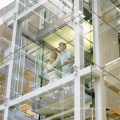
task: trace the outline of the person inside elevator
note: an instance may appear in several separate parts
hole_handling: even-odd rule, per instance
[[[47,63],[47,65],[43,73],[45,73],[43,74],[47,73],[47,78],[48,76],[49,83],[54,81],[60,78],[60,71],[56,70],[52,70],[54,63],[55,62],[58,55],[57,56],[57,52],[53,51],[52,52],[50,55],[51,61]]]
[[[57,61],[55,61],[53,66],[55,67],[53,68],[57,68],[57,67],[60,63],[61,67],[62,77],[63,77],[72,73],[73,73],[73,61],[72,63],[73,59],[71,50],[66,48],[66,44],[62,42],[60,43],[59,44],[59,49],[61,52],[58,56],[56,60]]]

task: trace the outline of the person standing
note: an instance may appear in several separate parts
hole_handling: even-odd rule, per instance
[[[50,53],[51,60],[52,61],[48,62],[46,67],[43,73],[43,74],[47,73],[48,78],[49,82],[50,83],[55,81],[56,80],[60,79],[61,74],[60,76],[61,73],[57,70],[52,70],[51,72],[51,70],[53,67],[55,61],[57,57],[57,53],[54,51],[52,51],[51,55]]]
[[[53,65],[55,69],[59,64],[61,65],[62,77],[63,77],[72,73],[73,73],[73,63],[72,59],[73,61],[72,53],[70,49],[66,49],[66,44],[62,42],[60,43],[59,44],[59,49],[61,52],[58,56],[55,62],[54,61],[54,65]]]

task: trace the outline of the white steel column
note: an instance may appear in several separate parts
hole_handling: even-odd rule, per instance
[[[16,39],[17,35],[16,37],[17,31],[17,25],[16,14],[18,10],[18,6],[19,6],[18,2],[16,0],[16,2],[15,6],[16,4],[15,9],[16,13],[14,14],[13,25],[12,41],[11,50],[11,54],[10,58],[11,57],[9,66],[8,75],[7,83],[6,90],[6,103],[5,101],[6,108],[4,110],[4,120],[8,120],[9,105],[9,101],[11,88],[12,74],[13,70],[12,72],[13,68],[14,54],[13,55],[12,53],[14,53],[15,47],[15,43]]]
[[[102,76],[96,80],[95,81],[95,116],[96,120],[106,120],[106,110],[105,101],[106,103],[105,98],[105,94],[106,90],[105,92],[104,78]]]
[[[12,54],[11,57],[11,61],[9,67],[9,72],[8,70],[9,74],[8,72],[8,78],[6,92],[6,99],[7,99],[6,103],[6,107],[4,113],[4,120],[7,120],[8,116],[9,102],[11,87],[12,74],[13,66],[14,54]],[[13,30],[13,36],[12,40],[11,53],[14,53],[15,45],[16,36],[17,28],[17,20],[14,19]]]
[[[98,16],[96,15],[99,15],[100,17],[101,11],[101,0],[93,0],[92,6],[93,12],[93,34],[94,48],[93,46],[94,50],[94,61],[96,65],[95,64],[95,68],[99,70],[100,71],[101,71],[100,67],[97,66],[101,66],[100,61],[100,33],[99,35],[100,31],[100,24],[99,20],[100,20]],[[106,107],[104,103],[105,103],[105,83],[103,78],[101,75],[101,77],[95,80],[95,116],[96,120],[105,120],[106,118]]]
[[[81,107],[83,104],[81,100],[82,100],[80,94],[82,93],[81,84],[81,80],[79,74],[75,74],[74,87],[74,120],[83,120],[83,116],[82,107]],[[74,48],[75,64],[75,68],[78,72],[80,68],[80,66],[84,65],[83,64],[83,55],[84,57],[83,52],[84,51],[82,46],[82,50],[80,47],[81,47],[83,43],[82,42],[83,38],[81,38],[79,34],[82,34],[82,31],[80,33],[80,21],[76,21],[78,22],[75,22],[75,39],[74,37],[75,41],[74,41],[75,43]],[[76,15],[80,14],[79,11],[83,11],[83,0],[74,0],[74,14]],[[80,35],[82,36],[84,35]]]
[[[99,0],[93,0],[92,6],[93,14],[92,12],[93,22],[93,37],[94,45],[93,43],[94,48],[93,46],[94,53],[93,51],[94,55],[94,62],[98,65],[100,65],[100,51],[98,50],[100,50],[99,35],[99,19],[97,15],[98,13],[98,1],[101,1]],[[96,65],[97,69],[100,69],[97,67]]]

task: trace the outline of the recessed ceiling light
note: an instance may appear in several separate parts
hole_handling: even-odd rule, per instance
[[[115,42],[114,43],[115,45]]]
[[[18,80],[18,78],[17,78],[14,80]]]
[[[31,19],[29,19],[29,22],[31,22]]]
[[[55,97],[52,98],[55,99]]]
[[[29,75],[29,72],[28,73]]]

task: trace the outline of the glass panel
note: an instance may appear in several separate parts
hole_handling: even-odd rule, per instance
[[[107,0],[103,1],[101,0],[101,9],[100,7],[101,12],[102,20],[103,18],[106,23],[107,24],[109,24],[112,28],[113,26],[113,30],[114,29],[117,31],[120,24],[120,4],[119,0],[113,1],[115,0]]]
[[[120,112],[119,114],[120,105],[119,101],[120,97],[120,80],[119,71],[120,69],[119,64],[120,60],[118,59],[115,60],[111,62],[106,64],[105,67],[106,68],[100,68],[99,66],[99,68],[102,72],[102,76],[98,77],[102,80],[103,78],[105,86],[101,86],[104,88],[105,98],[105,102],[106,116],[106,120],[114,120],[118,119],[119,120],[120,116],[119,118]],[[97,73],[93,70],[94,77],[95,75],[94,72],[95,73]],[[99,108],[95,108],[98,109],[99,111]],[[98,75],[96,74],[96,75],[96,76]]]
[[[94,115],[95,117],[95,94],[94,96],[95,92],[94,79],[90,74],[88,77],[86,75],[85,78],[83,80],[84,85],[80,87],[83,89],[83,94],[81,93],[82,94],[81,101],[83,101],[83,109],[84,107],[83,111],[84,109],[83,117],[85,114],[85,120],[94,120],[95,119]]]
[[[3,15],[3,22],[7,22],[13,19],[16,12],[15,6],[16,6],[16,2],[18,3],[16,0],[12,0],[11,4],[10,1],[8,3],[10,3],[10,4],[8,4],[8,6],[4,6],[4,8],[2,9],[3,10],[3,13],[1,15]],[[2,23],[3,27],[5,26]],[[3,4],[5,4],[5,2]],[[7,2],[7,1],[6,1]],[[6,25],[7,25],[7,24]],[[7,33],[8,34],[8,33]],[[10,37],[10,36],[9,37]]]
[[[2,110],[0,110],[0,120],[4,120],[4,111]]]
[[[0,30],[1,28],[0,33],[0,104],[1,104],[5,103],[6,99],[6,92],[7,88],[8,76],[9,70],[8,72],[9,66],[9,61],[11,57],[10,54],[11,54],[10,52],[11,48],[12,34],[13,30],[7,26],[8,21],[7,20],[8,18],[12,16],[12,10],[9,10],[9,8],[4,8],[2,12],[4,12],[0,15],[4,15],[0,18],[1,20]],[[13,6],[14,9],[14,3],[12,3],[11,2],[10,6]],[[8,14],[5,14],[6,13]]]
[[[10,54],[11,46],[12,36],[13,30],[9,27],[7,25],[8,21],[4,21],[2,25],[1,26],[2,31],[1,35],[0,50],[0,64],[3,63],[1,64],[6,64],[7,60],[8,62],[9,57],[8,57]]]
[[[4,66],[6,67],[0,68],[0,104],[3,104],[5,102],[6,98],[6,91],[7,87],[6,89],[7,81],[8,77],[7,79],[8,75],[8,66]]]
[[[108,70],[106,71],[108,72],[104,71],[105,76],[106,90],[106,97],[107,115],[108,119],[119,119],[119,116],[120,112],[119,114],[120,105],[119,101],[120,97],[120,75],[119,77],[120,66],[119,68],[120,59],[117,59],[111,62],[106,64],[106,66],[105,70]]]
[[[91,62],[93,62],[93,32],[92,23],[91,23],[87,21],[85,19],[82,25],[83,26],[79,25],[81,26],[79,27],[83,27],[83,32],[84,46],[84,64],[86,68],[88,66],[91,65]]]
[[[73,5],[68,1],[65,2],[57,0],[56,1],[50,0],[51,1],[45,0],[47,1],[41,0],[29,0],[29,2],[25,0],[21,0],[19,3],[19,10],[18,15],[23,13],[24,12],[29,9],[32,9],[34,4],[36,7],[32,12],[30,16],[27,17],[28,23],[28,31],[34,34],[36,34],[34,33],[38,31],[36,30],[39,30],[52,23],[63,17],[63,16],[72,11],[73,8],[72,7]],[[37,4],[41,4],[40,3],[42,4],[38,7],[37,8]]]
[[[117,111],[118,111],[117,108],[119,108],[119,89],[117,85],[119,85],[119,73],[118,75],[119,70],[119,66],[120,65],[115,63],[117,62],[119,63],[119,49],[118,36],[118,32],[114,29],[111,27],[112,23],[110,24],[105,21],[101,18],[99,17],[95,17],[93,20],[93,28],[95,28],[95,26],[98,26],[98,29],[97,28],[92,30],[94,31],[93,34],[97,33],[96,31],[98,30],[98,35],[96,39],[97,40],[98,38],[99,44],[98,43],[99,50],[98,48],[99,52],[98,51],[95,52],[98,52],[98,55],[94,56],[97,57],[94,59],[97,59],[99,55],[99,63],[97,63],[98,61],[93,62],[94,65],[97,69],[94,68],[92,74],[96,81],[99,79],[105,82],[105,87],[104,92],[105,90],[105,99],[106,99],[104,107],[106,108],[101,108],[106,110],[106,118],[107,120],[114,119],[119,119],[119,115]],[[101,91],[97,90],[99,91],[95,91],[96,95],[97,94]],[[99,83],[100,86],[104,87],[103,84]],[[96,114],[98,109],[99,111],[99,108],[96,108]],[[98,22],[98,24],[94,24],[97,22]],[[106,0],[105,3],[107,3]],[[95,49],[97,50],[97,48]],[[109,3],[109,0],[108,1]]]
[[[26,19],[21,23],[18,22],[18,25],[21,25],[21,27],[17,33],[22,32],[20,37],[17,37],[15,45],[14,59],[13,72],[12,78],[11,97],[10,99],[13,99],[32,91],[43,86],[60,79],[61,78],[73,73],[74,53],[74,44],[78,44],[74,42],[74,29],[73,14],[71,14],[65,18],[61,18],[64,20],[58,24],[58,23],[54,22],[50,30],[49,27],[50,25],[40,30],[39,29],[39,24],[36,22],[31,23],[36,26],[37,29],[33,32],[32,31],[29,27],[29,19]],[[93,60],[93,36],[92,23],[87,21],[86,17],[80,25],[80,29],[83,31],[83,35],[79,37],[83,39],[83,46],[80,46],[82,49],[84,53],[84,62],[82,66],[82,68],[89,66]],[[66,44],[66,48],[67,48],[65,52],[70,56],[70,60],[69,61],[66,57],[67,65],[65,65],[64,60],[56,62],[56,64],[55,69],[54,66],[55,63],[52,61],[57,61],[57,58],[62,54],[60,48],[59,43],[62,43],[61,42]],[[34,14],[33,15],[37,16],[34,18],[39,17]]]
[[[56,89],[49,91],[48,91],[45,93],[36,97],[29,99],[26,101],[18,104],[14,106],[11,106],[9,110],[9,119],[11,120],[16,119],[20,119],[35,120],[39,119],[43,120],[48,119],[63,119],[68,120],[66,119],[72,120],[74,116],[74,87],[73,82],[63,86],[59,87]]]
[[[100,53],[99,51],[100,63],[100,67],[104,67],[104,65],[111,61],[116,59],[119,58],[119,47],[118,36],[118,32],[115,30],[108,24],[100,18],[98,17],[96,17],[93,19],[94,27],[97,25],[95,23],[99,21],[101,21],[101,24],[100,22],[97,24],[99,28],[98,30],[98,36],[99,45],[99,49]],[[95,30],[94,28],[94,33],[95,35],[95,33],[97,34],[96,30],[97,31],[97,29]]]

